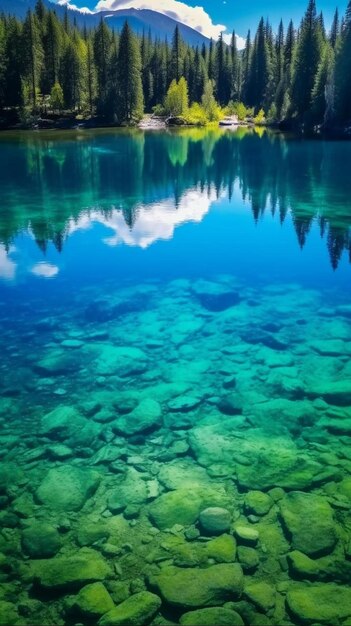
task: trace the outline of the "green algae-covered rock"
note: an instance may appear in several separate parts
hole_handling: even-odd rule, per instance
[[[246,488],[256,490],[263,490],[275,487],[280,487],[290,489],[302,489],[312,485],[316,476],[322,472],[322,466],[305,456],[299,455],[293,450],[279,450],[279,448],[272,454],[271,450],[257,452],[257,454],[252,456],[252,463],[248,465],[237,464],[237,474],[239,485]]]
[[[351,616],[351,588],[339,586],[334,584],[319,584],[298,589],[294,589],[289,591],[286,599],[288,608],[295,618],[305,624],[320,623],[329,625],[338,623],[338,621]]]
[[[259,564],[259,556],[257,551],[253,548],[246,546],[238,546],[237,552],[239,561],[245,573],[247,572],[251,572],[256,569]]]
[[[351,391],[349,378],[343,380],[339,380],[335,382],[331,381],[323,381],[323,383],[317,380],[314,385],[309,385],[306,390],[307,394],[313,398],[316,397],[321,397],[328,403],[339,406],[347,406],[351,405]]]
[[[98,486],[100,479],[99,473],[86,469],[79,468],[75,466],[67,465],[50,469],[38,488],[36,492],[36,497],[39,502],[57,511],[76,511],[82,508],[86,500],[94,494]]]
[[[143,399],[133,411],[124,416],[119,418],[112,423],[113,430],[127,436],[129,436],[146,431],[151,430],[161,425],[161,417],[162,413],[160,404],[154,400],[149,398],[147,399]]]
[[[217,537],[209,541],[205,544],[205,548],[206,554],[209,558],[213,558],[217,563],[229,563],[235,561],[236,553],[236,542],[233,536],[226,534],[224,534],[219,537]]]
[[[179,489],[163,494],[159,497],[150,505],[149,510],[150,516],[153,522],[161,529],[170,528],[175,524],[190,525],[196,521],[202,509],[209,507],[227,507],[230,503],[230,498],[226,492],[223,484],[203,483],[195,483],[192,487]]]
[[[273,501],[269,495],[261,491],[253,490],[246,494],[245,499],[245,508],[246,512],[250,514],[252,513],[256,515],[261,516],[266,515],[270,510],[273,504]]]
[[[99,617],[112,610],[115,606],[113,600],[105,587],[101,582],[97,582],[85,586],[80,590],[74,601],[73,608],[77,610],[88,617]]]
[[[93,522],[83,519],[80,524],[78,528],[77,535],[77,540],[78,544],[82,547],[91,545],[100,540],[105,540],[109,537],[110,533],[105,521]]]
[[[293,548],[301,551],[310,556],[317,556],[317,555],[330,552],[334,547],[337,540],[336,529],[332,510],[326,499],[313,493],[291,492],[284,497],[279,503],[281,515],[287,530],[291,536],[291,542]]]
[[[31,563],[31,569],[35,582],[45,589],[60,590],[66,590],[77,589],[89,583],[100,581],[111,574],[110,567],[100,554],[93,550],[87,549],[83,549],[73,556],[67,557],[56,557],[52,559],[44,560],[39,560]]]
[[[19,617],[15,604],[4,600],[0,600],[0,624],[8,626],[18,625],[23,624],[23,618]]]
[[[42,417],[41,424],[40,434],[51,438],[64,440],[65,444],[73,448],[80,446],[89,446],[99,434],[100,430],[100,426],[82,416],[74,407],[61,405]]]
[[[75,355],[62,350],[52,350],[33,365],[33,369],[41,375],[44,376],[57,376],[76,372],[79,368],[79,362]]]
[[[330,581],[348,583],[351,579],[351,561],[345,559],[344,553],[337,554],[333,553],[332,555],[323,557],[314,560],[298,550],[294,550],[288,554],[289,571],[291,576],[301,579],[324,581]]]
[[[231,522],[231,515],[229,511],[223,508],[219,507],[209,507],[201,511],[199,518],[200,523],[201,527],[207,534],[211,535],[215,535],[220,534],[229,530]]]
[[[241,617],[237,612],[221,607],[215,607],[213,608],[207,608],[189,612],[182,615],[179,622],[182,626],[244,626],[244,623]]]
[[[241,567],[237,564],[219,564],[203,569],[191,568],[187,569],[183,569],[175,567],[165,567],[160,575],[153,577],[151,583],[156,586],[161,595],[166,602],[174,606],[183,607],[200,607],[213,606],[224,603],[226,600],[240,597],[243,587],[243,575]]]
[[[157,613],[161,605],[161,600],[156,594],[145,591],[133,595],[105,614],[98,622],[99,626],[142,626],[150,621],[153,616]]]
[[[106,376],[117,375],[121,377],[127,377],[133,375],[139,374],[145,371],[147,367],[147,358],[145,353],[138,348],[125,346],[116,346],[103,344],[104,345],[99,352],[99,356],[96,362],[96,376]]]
[[[179,489],[174,491],[168,492],[162,495],[158,498],[150,505],[149,510],[150,516],[154,524],[161,529],[170,528],[176,524],[180,524],[185,526],[193,524],[199,516],[202,504],[202,499],[198,492],[185,489]]]
[[[179,396],[175,398],[168,402],[168,407],[170,411],[175,412],[188,412],[193,410],[198,407],[201,402],[201,398],[195,396],[185,395],[183,396]]]
[[[244,596],[253,604],[260,610],[266,613],[275,606],[276,591],[272,586],[264,582],[252,582],[245,585],[244,592]]]
[[[193,460],[187,459],[177,459],[169,463],[165,463],[161,467],[157,477],[160,482],[169,490],[184,489],[188,488],[191,489],[198,485],[209,486],[209,477],[205,468],[200,466]],[[184,444],[183,440],[178,440],[174,445]]]
[[[58,531],[48,523],[35,521],[27,528],[23,530],[21,542],[22,542],[22,548],[24,553],[32,558],[47,558],[55,555],[61,546],[61,540]]]

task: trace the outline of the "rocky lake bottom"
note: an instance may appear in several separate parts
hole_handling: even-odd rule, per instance
[[[310,289],[292,283],[248,286],[227,274],[208,279],[157,281],[121,285],[113,281],[80,289],[54,308],[40,296],[29,304],[1,302],[2,354],[0,369],[1,462],[0,467],[0,625],[92,625],[107,626],[226,625],[230,626],[351,625],[351,360],[351,305],[338,291]]]

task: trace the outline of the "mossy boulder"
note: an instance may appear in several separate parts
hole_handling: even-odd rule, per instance
[[[180,524],[185,526],[193,524],[198,518],[201,510],[207,507],[225,507],[229,504],[230,500],[223,487],[219,485],[216,488],[211,485],[201,484],[195,485],[191,488],[187,489],[184,488],[165,493],[156,499],[149,507],[149,513],[153,523],[161,529],[169,528],[176,524]]]
[[[200,512],[199,520],[201,528],[206,534],[213,535],[218,535],[227,531],[230,529],[231,519],[231,515],[229,511],[221,507],[208,507]]]
[[[71,590],[78,589],[86,584],[103,580],[111,574],[110,567],[100,554],[91,549],[82,549],[76,555],[68,557],[56,557],[52,559],[44,560],[39,560],[31,563],[31,571],[33,576],[34,582],[44,589],[57,590]]]
[[[23,552],[32,558],[47,558],[55,555],[61,547],[61,539],[57,530],[49,524],[45,522],[39,522],[38,521],[31,523],[30,527],[23,529],[21,541]]]
[[[113,430],[126,436],[134,435],[143,432],[153,430],[161,425],[161,420],[162,412],[160,404],[156,401],[147,397],[141,401],[135,409],[126,415],[119,418],[112,423]]]
[[[110,595],[104,585],[100,582],[96,582],[85,586],[80,590],[74,601],[73,609],[81,613],[85,616],[95,618],[103,615],[114,608],[114,603]]]
[[[252,582],[245,584],[244,596],[261,611],[265,613],[267,612],[275,606],[276,597],[276,593],[275,588],[267,583],[262,581]]]
[[[168,492],[162,495],[153,502],[149,508],[149,513],[152,521],[159,529],[171,528],[176,524],[180,524],[185,526],[193,524],[198,518],[202,505],[201,495],[196,491],[183,489],[179,489],[174,491]]]
[[[333,518],[333,512],[327,500],[323,497],[312,493],[296,492],[292,492],[288,494],[279,502],[281,515],[285,526],[288,532],[291,536],[291,542],[293,549],[299,550],[312,557],[331,552],[336,544],[337,539],[336,524]]]
[[[150,581],[156,588],[165,601],[172,606],[190,608],[213,606],[224,603],[226,600],[231,599],[239,598],[242,592],[243,586],[243,575],[241,567],[234,562],[233,564],[222,564],[214,565],[205,569],[192,568],[184,569],[170,566],[163,569],[162,573],[152,578]]]
[[[188,612],[183,614],[178,622],[183,626],[244,626],[244,623],[241,617],[237,612],[221,607],[215,607],[211,608],[206,608]]]
[[[235,561],[236,555],[236,542],[233,536],[226,534],[224,534],[219,537],[217,537],[209,541],[205,544],[205,548],[206,554],[209,558],[213,558],[217,563],[229,563]]]
[[[0,600],[0,624],[8,626],[15,626],[23,624],[23,620],[18,614],[16,606],[12,603],[4,600]]]
[[[100,479],[100,474],[92,470],[79,468],[75,466],[65,465],[60,467],[56,467],[49,470],[36,492],[36,497],[39,502],[56,511],[76,511],[80,510],[88,498],[94,494],[98,486]]]
[[[156,595],[147,591],[143,591],[133,595],[108,612],[99,620],[98,625],[101,626],[142,626],[150,621],[160,608],[161,604],[161,599]]]
[[[310,624],[317,623],[329,625],[339,623],[339,621],[351,616],[351,588],[332,584],[319,584],[298,589],[293,589],[288,592],[286,599],[288,609],[294,618],[304,624]]]
[[[273,501],[271,497],[267,494],[260,491],[254,490],[247,493],[245,497],[245,510],[247,513],[262,516],[266,515],[270,510],[273,505]]]

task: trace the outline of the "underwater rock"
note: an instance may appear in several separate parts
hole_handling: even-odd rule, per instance
[[[99,620],[98,625],[101,626],[143,626],[151,620],[151,619],[159,609],[161,605],[161,599],[156,595],[147,591],[143,591],[133,595],[125,600],[123,602],[107,613]]]
[[[226,285],[220,283],[203,280],[198,280],[193,284],[192,289],[193,294],[200,302],[204,308],[212,312],[221,312],[240,303],[240,297],[238,293]]]
[[[269,495],[263,492],[254,490],[249,492],[245,495],[245,511],[250,514],[252,513],[259,516],[264,516],[269,512],[273,505],[273,501]]]
[[[79,546],[83,547],[92,545],[96,542],[108,539],[110,531],[107,527],[105,522],[101,521],[94,523],[83,519],[80,524],[78,528],[77,535],[77,541]]]
[[[31,558],[47,558],[55,555],[61,547],[61,540],[58,531],[52,526],[46,522],[35,521],[31,523],[31,525],[23,530],[21,540],[23,552]]]
[[[199,519],[201,527],[205,532],[207,534],[211,535],[215,535],[223,533],[230,529],[231,519],[231,515],[229,511],[225,509],[218,507],[211,507],[203,510],[200,514]]]
[[[99,350],[99,356],[96,361],[95,372],[97,376],[109,376],[116,375],[123,378],[143,373],[147,368],[147,357],[145,353],[138,348],[125,346],[117,347],[116,346],[103,344]]]
[[[7,463],[0,463],[0,493],[12,493],[19,486],[25,485],[28,480],[25,475],[21,468],[19,468],[17,464],[11,462]]]
[[[194,461],[186,459],[182,459],[180,460],[175,460],[170,463],[164,464],[161,467],[158,476],[158,480],[169,490],[192,488],[196,485],[208,485],[209,481],[208,475],[205,469],[196,464]],[[180,441],[177,443],[184,443]]]
[[[322,397],[327,403],[336,405],[337,406],[351,406],[351,388],[349,379],[339,380],[335,382],[331,382],[328,380],[321,382],[317,379],[314,384],[309,384],[306,388],[306,394],[313,398]]]
[[[73,609],[78,611],[88,618],[97,618],[112,610],[115,606],[113,601],[105,586],[101,582],[97,582],[85,586],[80,590],[73,603]]]
[[[185,526],[193,524],[197,519],[201,510],[202,502],[201,496],[198,492],[186,489],[180,489],[163,494],[152,503],[149,508],[149,512],[152,522],[160,529],[170,528],[177,524]]]
[[[317,556],[330,552],[334,547],[337,540],[336,527],[332,510],[326,499],[313,493],[291,492],[284,497],[279,503],[281,515],[285,526],[291,537],[291,541],[293,549],[299,550],[310,556]]]
[[[150,583],[157,588],[164,600],[171,605],[184,608],[214,606],[225,602],[226,600],[240,597],[243,589],[243,575],[241,567],[235,563],[233,564],[222,564],[214,565],[205,569],[198,569],[194,568],[184,569],[171,566],[165,567],[160,574],[150,579]]]
[[[80,365],[76,355],[68,351],[57,350],[53,350],[37,362],[33,364],[33,370],[43,376],[56,376],[69,374],[74,372],[75,374],[79,369]]]
[[[333,554],[329,556],[317,559],[313,559],[298,550],[294,550],[288,554],[289,571],[291,576],[300,579],[305,579],[313,581],[327,581],[340,582],[348,584],[351,578],[351,562],[345,559],[344,553],[337,555]]]
[[[100,479],[100,474],[88,469],[84,469],[69,465],[65,465],[60,467],[50,469],[36,491],[36,497],[38,501],[56,511],[76,511],[80,510],[88,498],[94,494],[98,486]]]
[[[183,626],[244,626],[244,623],[241,617],[237,612],[221,607],[216,607],[212,608],[206,608],[188,612],[183,614],[178,622]]]
[[[126,415],[118,418],[111,425],[112,429],[118,433],[127,436],[131,436],[143,432],[153,430],[161,426],[161,418],[162,412],[160,404],[156,401],[147,397],[141,401],[135,409]]]
[[[260,582],[251,582],[245,585],[243,595],[262,612],[266,613],[275,606],[276,594],[274,587],[264,582],[258,581]]]
[[[217,563],[229,563],[235,561],[236,553],[236,542],[233,536],[226,534],[224,534],[219,537],[217,537],[207,542],[204,547],[206,554],[209,558],[213,558]]]
[[[245,573],[247,572],[251,572],[257,568],[259,564],[259,557],[258,552],[254,548],[246,546],[238,546],[237,553],[239,561]]]
[[[111,574],[111,570],[108,564],[99,553],[92,549],[84,548],[72,556],[66,557],[55,557],[52,559],[34,561],[29,565],[35,582],[45,589],[56,590],[75,590],[89,583],[97,582],[103,580]]]
[[[16,605],[10,602],[0,599],[0,624],[8,626],[13,626],[23,624],[23,620],[20,617],[17,611]]]
[[[259,533],[256,529],[249,526],[244,526],[240,524],[234,527],[235,534],[239,542],[245,545],[256,545],[258,541],[259,537]]]
[[[320,584],[316,585],[310,585],[300,589],[293,589],[288,592],[286,599],[288,608],[294,618],[308,624],[318,623],[330,625],[338,623],[338,621],[351,616],[351,589],[333,584]]]
[[[41,422],[40,434],[50,438],[63,440],[67,446],[74,448],[80,446],[89,446],[95,438],[99,435],[100,429],[99,425],[85,418],[73,407],[64,405],[60,405],[42,417]]]
[[[194,396],[189,396],[185,395],[183,396],[179,396],[168,402],[168,407],[170,411],[175,412],[188,412],[193,410],[199,406],[201,402],[201,398]]]

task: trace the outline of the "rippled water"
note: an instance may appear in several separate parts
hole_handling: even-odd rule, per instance
[[[252,625],[349,624],[351,617],[351,448],[351,305],[350,301],[351,143],[299,139],[266,133],[191,130],[178,132],[103,131],[67,133],[3,133],[0,137],[0,311],[1,333],[0,392],[0,624],[125,624]]]

